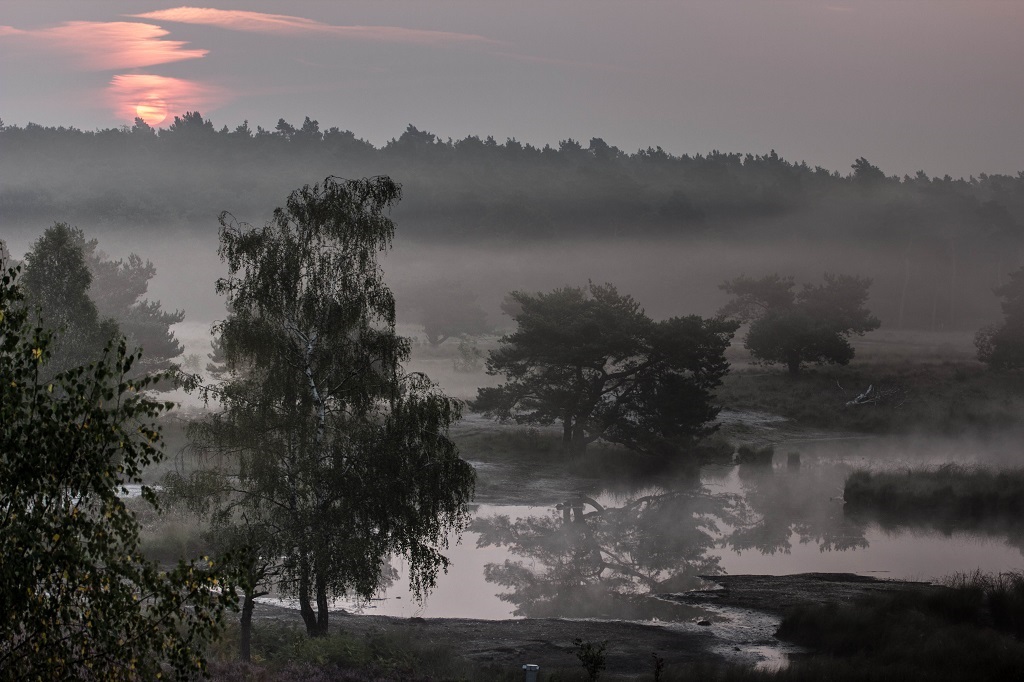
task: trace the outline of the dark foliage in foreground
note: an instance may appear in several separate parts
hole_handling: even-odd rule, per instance
[[[521,679],[521,671],[515,670],[516,675],[504,675],[502,671],[465,660],[446,646],[418,639],[402,629],[371,632],[361,636],[336,630],[323,637],[309,639],[301,629],[270,620],[260,621],[253,631],[252,652],[253,663],[238,661],[232,643],[237,639],[233,637],[225,637],[211,664],[211,677],[219,682],[292,682],[428,682],[434,680],[512,681]]]
[[[49,372],[51,335],[32,324],[14,268],[0,273],[0,586],[0,679],[56,679],[145,680],[161,678],[191,679],[205,673],[205,645],[220,633],[224,608],[233,604],[233,591],[224,589],[224,572],[210,560],[179,564],[167,572],[140,555],[139,522],[122,500],[126,486],[141,483],[141,469],[164,458],[156,418],[172,405],[151,401],[145,394],[160,377],[129,378],[138,355],[127,352],[125,341],[109,345],[93,363]],[[155,508],[155,492],[143,485],[142,497]]]
[[[822,655],[807,665],[796,664],[793,670],[810,669],[829,674],[827,679],[982,680],[1018,679],[1024,662],[1024,574],[1017,573],[989,576],[979,574],[953,577],[949,587],[901,592],[868,598],[852,604],[817,606],[797,609],[784,618],[778,636],[817,650]]]
[[[207,504],[219,536],[236,533],[249,558],[243,610],[243,637],[260,583],[272,583],[297,599],[309,635],[327,634],[331,598],[352,593],[369,599],[385,581],[389,557],[400,554],[407,561],[409,582],[417,597],[433,587],[437,572],[447,569],[448,536],[464,528],[475,475],[448,436],[450,425],[459,419],[461,406],[420,373],[406,373],[402,365],[409,355],[409,342],[395,333],[395,299],[384,282],[377,256],[389,249],[395,229],[388,212],[401,195],[400,187],[387,177],[352,180],[331,177],[293,192],[263,228],[240,223],[221,213],[221,254],[229,275],[216,283],[218,292],[226,295],[230,314],[216,329],[225,362],[225,381],[201,388],[191,376],[188,382],[222,406],[189,432],[197,448],[211,458],[209,466],[172,482],[186,497]]]

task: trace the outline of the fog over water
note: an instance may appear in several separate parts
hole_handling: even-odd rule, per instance
[[[475,524],[449,552],[453,568],[439,577],[437,589],[423,603],[417,602],[404,581],[404,564],[397,562],[398,579],[378,598],[368,603],[338,602],[346,608],[368,613],[403,616],[492,618],[549,615],[690,621],[694,610],[652,599],[656,595],[707,586],[698,576],[718,573],[784,575],[809,572],[855,573],[889,579],[935,581],[957,572],[1017,570],[1024,560],[1024,535],[1014,528],[985,527],[957,529],[920,525],[894,526],[844,515],[841,486],[853,467],[883,470],[956,461],[991,464],[1006,461],[1009,444],[962,443],[940,440],[862,439],[854,440],[781,443],[778,451],[802,451],[803,466],[791,470],[778,455],[774,468],[706,466],[701,475],[703,486],[692,491],[695,500],[704,496],[726,505],[738,499],[745,508],[742,521],[716,523],[706,550],[693,554],[684,549],[670,563],[671,567],[651,574],[656,583],[635,582],[628,590],[616,580],[636,580],[613,568],[612,556],[629,561],[630,570],[647,573],[642,554],[629,555],[606,546],[604,579],[575,600],[559,597],[568,567],[545,564],[540,557],[559,559],[558,547],[574,551],[561,534],[561,514],[553,503],[529,505],[479,504],[473,515],[484,524]],[[505,516],[513,523],[540,523],[545,530],[537,538],[546,549],[539,553],[532,541],[491,544],[480,533],[491,520]],[[700,517],[672,515],[648,517],[632,531],[655,535],[671,554],[671,537],[687,536],[686,526]],[[487,566],[502,566],[506,561],[519,562],[537,582],[519,592],[489,578]],[[621,490],[597,494],[597,501],[609,509],[625,507],[638,498],[670,492],[650,487],[627,493]],[[548,579],[554,588],[543,601],[532,601]],[[950,456],[951,449],[959,449],[962,457]],[[566,490],[579,481],[567,481]]]

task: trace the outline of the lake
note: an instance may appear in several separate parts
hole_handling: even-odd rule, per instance
[[[583,487],[588,498],[578,509],[559,509],[551,499],[551,480],[543,479],[538,496],[549,499],[532,504],[490,502],[475,506],[471,528],[445,553],[452,562],[448,572],[439,576],[435,590],[421,603],[408,590],[404,563],[396,561],[396,579],[379,597],[365,604],[341,600],[338,607],[380,615],[497,619],[521,616],[548,616],[672,621],[693,619],[693,610],[654,597],[708,585],[698,575],[757,573],[779,575],[808,572],[848,572],[884,578],[934,581],[955,572],[1019,570],[1024,562],[1024,535],[1012,523],[960,528],[884,522],[845,514],[841,491],[847,474],[857,466],[875,469],[933,465],[953,460],[969,463],[1000,461],[1016,454],[995,444],[863,437],[802,439],[778,442],[773,466],[705,466],[697,479],[667,486],[651,483],[609,491],[586,481],[567,479],[565,497],[570,500]],[[475,461],[481,478],[504,474],[489,462]],[[800,453],[800,466],[789,466],[789,452]]]

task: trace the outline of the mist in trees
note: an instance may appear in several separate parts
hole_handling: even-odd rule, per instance
[[[750,325],[743,342],[755,361],[765,364],[784,364],[791,374],[797,374],[805,363],[845,365],[854,357],[854,350],[849,341],[850,335],[862,335],[879,327],[880,321],[865,308],[870,280],[854,276],[825,274],[823,285],[806,284],[795,292],[795,279],[774,274],[756,280],[742,276],[724,283],[720,287],[734,298],[720,310],[719,314]]]
[[[199,226],[228,204],[241,216],[261,216],[273,208],[270,197],[282,196],[314,175],[340,174],[355,177],[386,173],[402,182],[409,198],[395,209],[407,239],[461,245],[496,243],[507,246],[602,240],[720,240],[724,246],[797,240],[809,248],[874,250],[857,270],[872,278],[885,306],[874,309],[890,328],[975,329],[998,312],[987,293],[1020,264],[1024,224],[1024,175],[985,175],[960,179],[923,173],[896,179],[861,156],[844,173],[782,158],[776,152],[672,154],[658,147],[623,151],[595,136],[586,143],[570,139],[540,146],[490,137],[444,140],[412,125],[386,145],[375,147],[351,132],[307,118],[300,124],[280,120],[275,128],[217,125],[194,110],[178,117],[165,129],[155,130],[138,120],[132,127],[95,131],[25,125],[0,127],[0,169],[10,168],[0,198],[6,220],[17,225],[50,220],[73,206],[79,224],[130,225],[144,232],[168,224]]]
[[[417,596],[430,589],[447,560],[442,553],[449,535],[464,528],[474,480],[473,468],[461,459],[447,431],[460,416],[460,404],[444,395],[425,375],[402,371],[410,343],[395,333],[395,303],[377,260],[390,246],[395,227],[387,213],[401,196],[400,187],[386,176],[354,181],[329,177],[321,184],[296,189],[262,229],[221,214],[221,252],[229,273],[217,283],[218,291],[226,296],[230,314],[216,329],[226,378],[216,386],[194,386],[218,401],[221,409],[191,429],[194,442],[211,463],[171,486],[209,506],[218,532],[224,531],[245,556],[243,615],[250,619],[257,590],[269,583],[296,598],[309,635],[326,635],[331,598],[346,594],[369,598],[381,587],[391,555],[403,555],[409,563],[411,584]]]
[[[517,306],[516,331],[501,338],[501,346],[487,357],[487,372],[507,378],[501,386],[481,388],[472,407],[486,415],[523,424],[561,424],[563,451],[578,456],[597,439],[627,446],[630,450],[667,459],[713,431],[718,408],[712,403],[712,392],[729,368],[723,356],[737,325],[721,319],[703,319],[698,316],[676,317],[655,323],[631,296],[620,294],[612,284],[590,284],[585,288],[565,288],[546,293],[511,292],[510,296]]]
[[[425,283],[409,296],[403,304],[409,311],[405,319],[421,324],[425,337],[432,346],[438,346],[449,338],[462,339],[481,335],[493,331],[486,314],[479,304],[475,293],[465,285],[451,280],[441,280],[433,282]]]
[[[21,458],[0,461],[39,474],[13,503],[33,510],[36,527],[6,526],[3,572],[15,589],[2,612],[36,619],[5,640],[36,642],[53,627],[79,628],[90,602],[46,600],[69,581],[49,559],[70,559],[72,580],[106,588],[90,561],[104,563],[123,580],[102,597],[115,605],[82,642],[51,649],[72,662],[53,676],[73,677],[85,646],[117,656],[115,635],[142,633],[126,649],[154,666],[167,661],[152,652],[159,635],[173,638],[178,663],[216,629],[221,600],[209,588],[215,577],[236,586],[241,599],[240,653],[248,658],[256,599],[272,591],[295,597],[308,635],[327,634],[333,599],[377,595],[393,576],[390,557],[404,556],[417,597],[428,591],[445,568],[447,542],[470,522],[473,467],[461,459],[452,432],[465,407],[505,422],[552,429],[566,456],[557,463],[585,471],[605,455],[623,470],[695,470],[699,442],[717,431],[734,335],[741,335],[751,361],[806,375],[764,401],[803,400],[789,389],[821,379],[831,393],[832,372],[805,370],[809,364],[847,364],[854,358],[854,337],[878,329],[973,330],[1003,313],[999,322],[977,332],[978,358],[998,372],[1024,367],[1024,176],[932,177],[923,172],[899,178],[859,157],[841,172],[781,158],[776,152],[675,154],[658,147],[624,151],[598,137],[539,146],[481,135],[447,140],[411,125],[384,146],[308,117],[267,128],[211,122],[196,110],[175,117],[164,130],[139,120],[118,130],[0,126],[2,236],[67,215],[31,243],[18,284],[25,301],[5,280],[0,359],[5,362],[2,435]],[[797,541],[826,551],[867,547],[864,526],[823,495],[808,495],[804,484],[749,467],[737,469],[738,496],[712,494],[694,476],[604,504],[579,495],[546,518],[500,516],[475,521],[480,546],[507,546],[524,560],[491,563],[486,579],[505,588],[519,615],[639,618],[652,612],[637,597],[690,588],[696,575],[721,571],[714,549],[787,553]],[[149,287],[161,277],[203,280],[186,270],[168,272],[151,251],[111,258],[109,235],[183,235],[180,261],[213,252],[213,216],[221,212],[213,380],[177,375],[209,401],[209,411],[188,426],[199,469],[166,478],[166,495],[183,501],[210,524],[205,539],[216,553],[231,557],[230,573],[201,573],[207,581],[192,595],[182,573],[161,575],[138,558],[136,522],[107,494],[110,481],[134,480],[135,466],[150,457],[149,429],[132,433],[126,445],[112,435],[127,433],[130,419],[145,422],[161,410],[134,393],[136,375],[168,367],[184,350],[171,328],[186,319],[182,310],[164,310]],[[450,363],[475,396],[468,404],[445,395],[427,376],[407,370],[414,346],[397,329],[429,343],[414,347],[424,358]],[[156,584],[163,614],[171,605],[195,605],[176,625],[141,628],[129,592]],[[866,379],[860,411],[903,408],[910,389]],[[110,529],[98,512],[114,508],[114,531],[99,553],[50,539]],[[53,484],[41,467],[103,485]],[[549,445],[545,428],[523,430],[530,445]],[[402,226],[402,258],[391,255],[395,219]],[[113,428],[86,443],[84,424]],[[828,477],[811,481],[816,493],[837,488]],[[514,464],[530,487],[529,459]],[[787,274],[736,276],[755,267]],[[37,320],[54,332],[37,334],[25,320]],[[28,407],[55,418],[33,423]],[[80,496],[82,518],[66,518]],[[106,350],[122,334],[124,350]]]
[[[1024,267],[1010,274],[1008,282],[995,290],[995,294],[1002,299],[1001,305],[1004,318],[1001,324],[990,325],[978,331],[975,340],[979,359],[994,370],[1012,370],[1024,367]]]
[[[98,247],[98,239],[87,239],[83,231],[59,221],[44,231],[26,254],[22,281],[26,294],[26,302],[33,310],[40,324],[55,331],[50,368],[55,371],[96,359],[105,345],[117,335],[125,335],[129,348],[143,348],[147,354],[137,364],[137,371],[149,371],[168,368],[171,359],[181,355],[183,348],[169,328],[184,319],[184,311],[165,312],[159,301],[144,300],[149,281],[157,274],[154,265],[133,253],[126,259],[110,260]]]
[[[156,268],[150,260],[144,260],[137,254],[131,252],[127,258],[112,260],[101,250],[97,239],[87,239],[80,233],[82,250],[93,278],[88,292],[101,317],[113,319],[130,346],[144,348],[142,366],[149,370],[166,369],[172,360],[185,350],[170,328],[185,319],[185,310],[164,311],[160,302],[145,298],[150,282],[156,275]]]
[[[116,323],[110,319],[101,319],[97,307],[88,294],[93,278],[81,247],[82,234],[65,223],[58,223],[45,231],[25,257],[25,271],[22,282],[26,295],[26,302],[30,307],[37,324],[54,331],[55,335],[48,370],[55,372],[97,360],[103,349],[118,333]]]

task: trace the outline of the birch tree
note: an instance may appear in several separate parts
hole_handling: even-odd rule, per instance
[[[396,553],[407,557],[413,589],[418,595],[433,586],[437,573],[448,565],[443,553],[449,533],[464,528],[475,475],[448,436],[448,427],[460,417],[460,404],[444,395],[423,375],[402,373],[410,344],[395,333],[395,301],[383,278],[378,256],[389,249],[395,228],[387,213],[400,196],[400,187],[386,176],[352,181],[329,177],[323,183],[295,190],[262,229],[221,214],[220,254],[230,274],[216,283],[218,292],[225,295],[231,315],[216,327],[229,379],[215,390],[223,409],[198,432],[197,446],[229,457],[233,464],[221,467],[222,517],[237,524],[258,517],[281,560],[274,579],[281,590],[296,596],[309,635],[326,635],[331,598],[348,594],[369,597],[379,589],[389,558]]]

